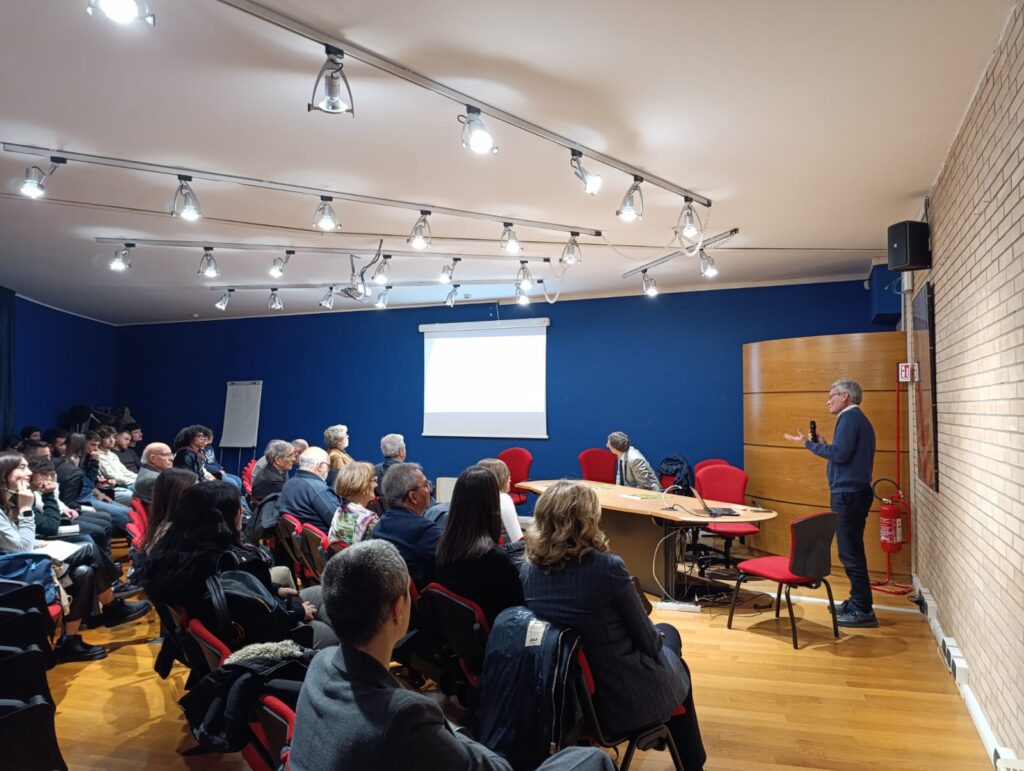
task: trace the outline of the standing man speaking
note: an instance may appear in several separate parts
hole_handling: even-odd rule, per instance
[[[871,486],[873,461],[876,443],[874,429],[859,407],[862,400],[862,390],[859,384],[849,378],[834,381],[829,390],[827,404],[830,414],[838,416],[833,441],[830,445],[818,436],[805,437],[802,431],[784,435],[787,440],[803,444],[809,451],[828,460],[826,472],[830,491],[830,508],[839,515],[836,533],[839,556],[851,584],[851,597],[837,607],[837,624],[846,627],[874,627],[878,625],[873,609],[872,593],[867,568],[863,537],[866,521],[873,497]]]

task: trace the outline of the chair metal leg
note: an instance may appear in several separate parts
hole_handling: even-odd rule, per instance
[[[745,575],[741,574],[737,580],[733,593],[727,624],[727,628],[731,629],[736,604],[740,588],[746,577]]]
[[[779,619],[780,613],[783,588],[783,584],[779,582],[775,604],[775,617]]]
[[[632,738],[629,742],[622,762],[619,766],[620,771],[627,771],[631,763],[632,759],[637,747],[637,742],[636,738]]]
[[[671,729],[666,729],[666,745],[674,766],[675,771],[685,771],[678,749],[671,734]]]
[[[798,649],[797,634],[795,619],[790,595],[791,585],[786,585],[785,594],[790,621],[793,645],[794,649]]]
[[[825,586],[827,591],[829,603],[829,607],[832,620],[834,635],[836,639],[839,639],[839,630],[837,622],[836,611],[833,595],[830,584],[826,579],[822,578],[822,582]]]

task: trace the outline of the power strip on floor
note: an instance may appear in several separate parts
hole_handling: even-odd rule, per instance
[[[696,603],[669,601],[658,601],[655,605],[656,609],[660,610],[682,612],[701,612],[700,606]]]

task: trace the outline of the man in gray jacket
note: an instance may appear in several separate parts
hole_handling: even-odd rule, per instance
[[[610,434],[607,441],[607,448],[617,456],[616,473],[616,484],[660,492],[661,487],[657,476],[647,460],[639,450],[631,446],[628,436],[623,432],[617,431]]]
[[[370,540],[351,545],[328,562],[322,577],[324,606],[342,640],[340,646],[320,651],[309,668],[297,705],[290,760],[291,771],[332,771],[336,769],[376,771],[447,771],[457,769],[488,771],[512,771],[508,761],[452,728],[434,699],[404,688],[388,671],[393,646],[407,633],[410,615],[409,578],[405,562],[396,548],[384,540]],[[547,771],[609,771],[615,768],[608,756],[596,749],[574,747],[557,754],[540,766]]]

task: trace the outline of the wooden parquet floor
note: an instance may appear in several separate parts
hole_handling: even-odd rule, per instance
[[[727,608],[717,607],[694,613],[654,612],[653,621],[674,623],[681,632],[686,659],[692,671],[697,709],[709,758],[707,771],[862,770],[874,769],[980,771],[991,767],[952,679],[941,664],[927,622],[918,614],[880,612],[878,629],[841,631],[841,640],[833,639],[825,605],[796,603],[801,649],[792,650],[786,613],[778,620],[770,610],[756,611],[749,602],[737,612],[733,630],[726,629]],[[246,769],[239,755],[180,756],[179,751],[195,746],[176,703],[182,692],[186,672],[180,667],[164,682],[151,671],[158,647],[148,642],[159,634],[155,613],[148,618],[115,630],[86,631],[88,642],[108,644],[112,650],[106,661],[58,666],[48,674],[57,704],[57,730],[64,756],[72,769]],[[663,753],[647,753],[633,762],[635,771],[660,771],[671,767]],[[837,597],[846,597],[844,581],[837,577]],[[902,597],[886,604],[910,606]]]

